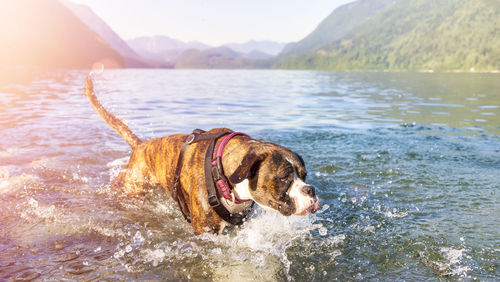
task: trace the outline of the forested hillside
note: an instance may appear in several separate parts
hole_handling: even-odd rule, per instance
[[[312,48],[299,54],[288,56],[276,63],[275,67],[284,68],[371,70],[393,70],[486,71],[500,70],[500,1],[494,0],[400,0],[373,17],[368,19],[346,35],[334,41],[317,48]]]
[[[280,54],[283,55],[288,55],[304,53],[318,48],[335,41],[341,38],[363,23],[368,19],[378,14],[384,10],[389,6],[397,2],[397,0],[360,0],[344,5],[336,9],[327,17],[308,35],[303,39],[297,42],[289,43]]]

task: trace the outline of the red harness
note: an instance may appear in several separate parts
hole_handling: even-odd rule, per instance
[[[214,181],[217,185],[222,196],[226,199],[232,201],[237,204],[243,203],[252,200],[243,200],[239,199],[237,195],[233,192],[229,185],[228,181],[224,173],[222,162],[222,158],[225,146],[226,146],[230,139],[237,135],[245,136],[251,139],[251,137],[244,133],[240,132],[232,132],[224,137],[217,147],[215,155],[215,159],[213,159],[211,163],[212,167],[212,174],[214,178]]]

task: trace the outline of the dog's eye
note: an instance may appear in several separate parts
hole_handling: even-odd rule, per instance
[[[290,176],[286,175],[288,176],[284,176],[280,177],[280,182],[286,184],[290,183]]]

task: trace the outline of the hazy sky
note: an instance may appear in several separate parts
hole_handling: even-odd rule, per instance
[[[114,29],[122,38],[127,39],[139,36],[164,35],[185,41],[197,40],[207,44],[216,45],[231,42],[244,42],[252,39],[257,40],[271,40],[281,42],[299,41],[310,32],[327,16],[337,7],[354,0],[70,0],[88,6]]]

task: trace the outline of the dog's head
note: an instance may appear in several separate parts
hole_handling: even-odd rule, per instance
[[[316,212],[318,208],[318,199],[315,193],[315,188],[305,183],[307,173],[303,159],[298,155],[285,148],[272,144],[264,150],[250,150],[244,157],[240,165],[228,179],[234,184],[247,186],[252,199],[260,205],[278,211],[286,216],[293,215],[305,215],[311,212]]]

